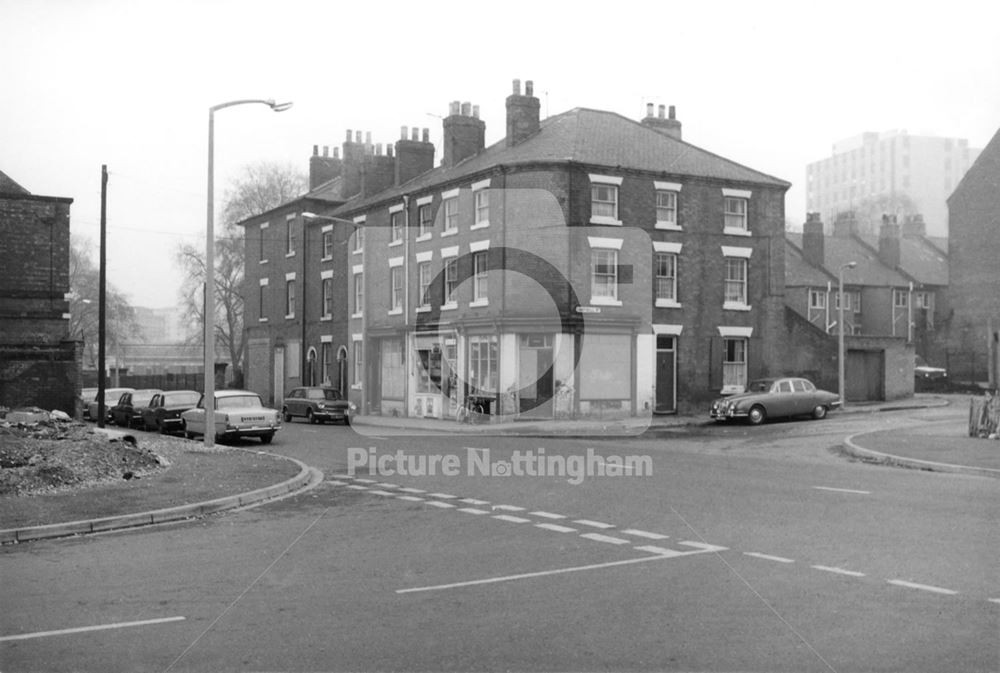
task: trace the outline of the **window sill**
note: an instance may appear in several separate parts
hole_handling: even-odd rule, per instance
[[[747,312],[752,310],[752,306],[741,303],[729,302],[724,302],[723,310],[743,311]]]
[[[590,224],[599,225],[624,226],[623,225],[622,221],[616,218],[609,217],[603,216],[592,216],[590,220]]]
[[[262,264],[267,264],[269,260],[267,259],[262,259],[264,260],[259,260],[259,264],[264,265]]]
[[[665,222],[657,221],[655,224],[655,229],[660,230],[681,231],[684,229],[680,226],[672,222]]]
[[[355,313],[350,316],[352,320],[353,319],[360,319],[363,317],[363,313]]]
[[[354,390],[358,390],[358,391],[362,390],[362,384],[360,383],[355,383],[351,385],[351,389]]]
[[[742,229],[727,227],[725,227],[723,233],[726,235],[741,236],[748,237],[752,236],[751,232],[746,229]]]
[[[387,311],[387,315],[392,316],[398,315],[402,315],[402,309],[400,308],[396,308],[398,309],[394,309]]]
[[[454,229],[450,230],[446,230],[441,232],[440,237],[446,237],[453,236],[458,234],[458,229]]]
[[[323,262],[332,261],[333,259],[332,255],[328,256],[325,256],[321,257],[320,261]]]
[[[398,240],[389,242],[388,247],[396,247],[401,246],[403,242],[402,239]]]
[[[323,322],[328,321],[332,321],[332,314],[327,314],[329,315],[324,315],[320,317],[320,321]]]
[[[441,306],[440,310],[442,311],[446,311],[455,310],[459,307],[457,303],[448,303],[450,304],[445,304]]]
[[[431,306],[419,306],[415,308],[415,312],[418,313],[423,313],[430,312],[431,310]]]
[[[259,318],[258,321],[258,323],[268,323],[270,319],[266,318]]]
[[[354,255],[357,255],[362,254],[364,250],[363,249],[357,249],[352,251],[353,256]]]
[[[659,308],[681,308],[682,304],[673,300],[661,299],[655,299],[655,306]]]
[[[469,307],[472,308],[484,307],[489,305],[488,299],[481,299],[479,300],[475,300],[469,303]]]
[[[292,314],[287,314],[284,316],[286,320],[291,320],[295,319],[295,315],[294,313]]]
[[[617,299],[602,297],[592,297],[590,301],[590,305],[597,306],[615,306],[619,307],[623,306],[622,301]]]
[[[295,252],[289,252],[291,253],[286,253],[285,258],[289,258],[297,256]]]
[[[432,236],[432,233],[427,233],[419,235],[415,238],[415,242],[423,242],[429,240],[431,240]]]
[[[472,225],[470,228],[472,231],[489,227],[490,223],[487,219],[486,221],[480,222]]]

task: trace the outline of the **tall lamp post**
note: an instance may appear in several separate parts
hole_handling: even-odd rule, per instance
[[[844,325],[844,273],[845,269],[852,269],[856,266],[856,262],[851,261],[839,266],[838,271],[838,392],[841,404],[841,409],[846,408],[845,387],[845,348]]]
[[[292,106],[291,102],[277,103],[272,99],[241,99],[218,104],[209,108],[208,151],[207,208],[206,247],[206,274],[204,312],[204,397],[205,423],[204,444],[206,448],[212,448],[214,444],[214,403],[215,385],[214,376],[215,361],[214,338],[215,291],[214,268],[214,115],[217,110],[247,104],[261,104],[269,106],[275,112],[283,112]]]

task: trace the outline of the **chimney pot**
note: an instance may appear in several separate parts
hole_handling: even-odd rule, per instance
[[[368,131],[365,136],[365,144],[370,146],[371,144],[371,133],[372,132]]]
[[[313,156],[318,156],[318,145],[314,145],[313,148]]]
[[[533,96],[533,81],[528,79],[525,83],[525,96]]]
[[[660,104],[658,108],[658,117],[662,119],[665,117],[665,105]]]
[[[673,120],[676,119],[675,105],[670,105],[669,108],[669,119]]]
[[[363,143],[362,142],[362,131],[358,130],[355,134],[355,142],[359,144]]]
[[[519,79],[514,79],[513,82],[513,92],[512,90],[513,95],[521,95],[521,87]]]
[[[333,158],[335,159],[339,159],[340,157],[340,148],[338,147],[334,147],[333,150]]]
[[[479,118],[480,114],[480,106],[478,105],[473,105],[472,108],[472,116],[477,119]]]
[[[382,154],[382,143],[377,143],[375,146],[375,154],[379,156],[383,155]]]
[[[352,130],[348,129],[346,132],[346,142],[351,142],[352,136]]]
[[[471,116],[471,102],[463,102],[461,105],[461,115],[467,117]]]
[[[647,103],[646,108],[646,116],[651,118],[654,114],[654,104],[652,103]]]
[[[460,114],[460,108],[461,104],[460,101],[454,101],[450,103],[449,110],[449,116],[454,116]]]
[[[411,140],[416,141],[418,140],[419,129],[417,127],[413,127],[411,131]]]
[[[393,145],[387,143],[386,146],[386,155],[390,158],[394,156]]]
[[[405,140],[407,139],[408,131],[408,127],[406,126],[401,126],[401,131],[400,138],[401,140]]]
[[[423,142],[428,143],[430,142],[429,135],[429,128],[423,128],[422,133],[422,138]]]

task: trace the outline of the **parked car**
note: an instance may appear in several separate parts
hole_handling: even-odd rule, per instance
[[[349,426],[351,422],[351,417],[356,409],[355,405],[345,400],[338,389],[319,387],[300,387],[291,390],[288,396],[283,400],[282,413],[285,422],[291,422],[294,416],[303,417],[309,422],[313,423],[331,421],[339,421]]]
[[[134,388],[107,388],[104,395],[105,411],[106,416],[105,423],[111,420],[110,412],[112,407],[116,404],[124,393],[129,392],[134,392]],[[95,393],[94,399],[89,402],[87,416],[89,420],[96,422],[98,415],[98,400]]]
[[[163,392],[159,389],[141,389],[131,392],[123,393],[116,404],[111,407],[109,414],[111,423],[128,428],[141,422],[143,408],[148,405],[153,396],[158,393]]]
[[[96,399],[98,388],[94,387],[95,388],[83,388],[81,391],[80,397],[82,412],[82,416],[84,420],[91,420],[90,413],[89,404]]]
[[[149,403],[142,411],[142,425],[145,430],[159,431],[164,434],[179,432],[183,429],[182,413],[195,407],[200,399],[201,393],[191,390],[163,391],[153,396]]]
[[[916,355],[914,368],[915,390],[925,390],[943,387],[947,382],[948,373],[946,369],[929,365],[922,356]]]
[[[224,440],[242,437],[257,437],[265,444],[270,443],[280,426],[280,422],[277,411],[264,406],[258,394],[251,391],[241,390],[224,390],[215,392],[214,431],[216,440]],[[205,396],[201,395],[196,407],[182,413],[183,429],[185,436],[190,439],[206,433],[205,408]]]
[[[837,394],[816,388],[812,382],[804,378],[792,377],[753,380],[746,388],[746,392],[722,398],[713,402],[710,414],[713,419],[722,422],[737,418],[744,418],[754,425],[759,425],[770,417],[789,417],[809,414],[815,419],[823,419],[830,410],[840,407],[841,401]]]

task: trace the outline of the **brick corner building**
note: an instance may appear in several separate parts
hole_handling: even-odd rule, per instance
[[[0,171],[0,264],[0,405],[9,407],[36,406],[49,410],[57,409],[74,416],[80,390],[82,349],[79,342],[70,339],[68,310],[70,239],[70,198],[33,195]]]

